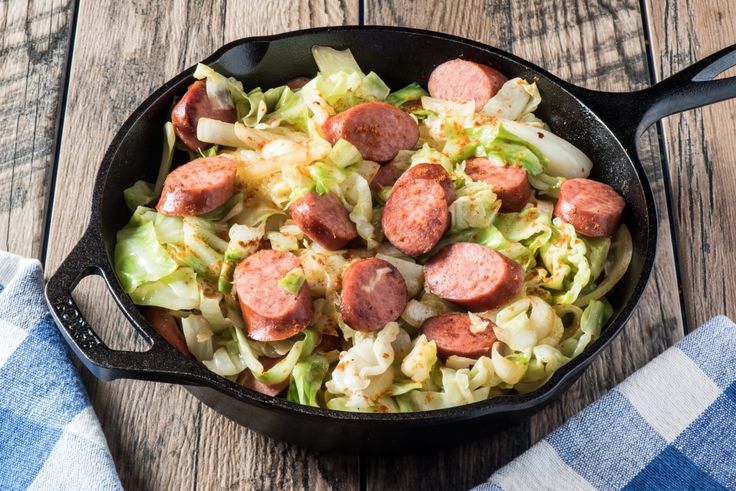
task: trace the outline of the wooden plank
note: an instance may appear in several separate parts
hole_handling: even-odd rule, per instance
[[[93,179],[99,162],[116,129],[150,92],[184,68],[207,56],[224,43],[241,37],[266,34],[328,24],[358,23],[358,0],[294,1],[213,1],[193,7],[181,0],[173,3],[83,0],[80,6],[65,125],[61,145],[57,185],[50,236],[48,271],[53,272],[78,239],[86,224]],[[359,484],[359,458],[319,455],[270,440],[234,424],[197,401],[180,387],[132,381],[100,382],[85,376],[95,409],[99,415],[124,486],[130,489],[206,489],[357,488]],[[75,291],[75,297],[105,340],[113,347],[141,349],[139,342],[97,280],[88,280]]]
[[[442,31],[481,41],[505,49],[531,61],[572,82],[603,90],[625,91],[646,86],[648,82],[641,15],[638,2],[613,1],[599,6],[586,1],[567,2],[548,0],[529,2],[487,2],[472,0],[446,3],[370,0],[365,4],[366,23],[401,25]],[[482,482],[497,468],[514,457],[666,348],[683,335],[677,291],[672,286],[676,280],[656,134],[649,132],[640,144],[641,156],[650,178],[660,212],[659,248],[653,275],[641,301],[626,329],[561,400],[532,418],[529,423],[516,426],[494,437],[455,449],[446,449],[428,454],[370,458],[366,460],[367,488],[376,490],[389,488],[395,484],[413,488],[458,489]]]
[[[58,0],[30,3],[23,0],[0,1],[0,83],[3,95],[0,105],[0,127],[4,129],[0,135],[0,249],[30,257],[39,258],[42,250],[47,205],[54,159],[58,120],[63,93],[74,6],[73,0]]]
[[[678,244],[684,302],[687,308],[688,327],[693,329],[714,315],[723,314],[736,318],[736,291],[733,280],[736,275],[736,265],[733,260],[733,239],[736,235],[736,203],[731,197],[736,186],[736,158],[734,154],[736,101],[732,100],[667,118],[662,124],[667,143],[668,166],[672,192],[672,211]],[[674,1],[652,0],[647,2],[651,27],[654,66],[658,80],[667,77],[714,52],[736,43],[736,3],[713,0],[680,0]],[[736,70],[731,69],[726,75],[735,76]]]

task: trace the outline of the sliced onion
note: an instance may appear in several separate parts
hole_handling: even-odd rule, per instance
[[[238,147],[244,145],[236,135],[234,124],[207,118],[202,118],[198,120],[197,129],[197,137],[201,142],[216,144],[229,147]]]

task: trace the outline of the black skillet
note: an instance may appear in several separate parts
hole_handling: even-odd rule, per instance
[[[93,374],[104,380],[127,378],[182,384],[201,401],[230,418],[261,433],[310,448],[354,452],[438,447],[482,436],[513,421],[527,418],[564,392],[622,329],[642,294],[653,266],[657,234],[657,218],[650,185],[637,157],[636,144],[644,129],[665,116],[736,96],[736,78],[711,80],[736,63],[736,45],[724,50],[647,89],[629,93],[598,92],[574,86],[521,59],[490,46],[449,35],[413,29],[378,27],[338,27],[308,30],[231,42],[203,61],[218,71],[242,80],[247,88],[277,86],[296,76],[317,73],[309,48],[316,44],[351,49],[361,67],[377,72],[393,89],[415,81],[425,86],[431,70],[440,63],[458,56],[491,65],[510,77],[536,79],[544,101],[537,113],[558,134],[585,152],[595,164],[591,178],[610,184],[627,200],[624,220],[632,234],[634,249],[630,269],[609,297],[616,312],[598,340],[574,360],[557,371],[543,387],[526,395],[510,395],[450,409],[407,414],[367,414],[340,412],[308,407],[253,392],[218,376],[180,354],[149,326],[116,279],[112,261],[116,233],[128,220],[130,214],[123,202],[123,190],[139,179],[155,180],[160,156],[161,132],[173,99],[183,93],[192,79],[193,68],[186,70],[154,92],[124,123],[109,147],[96,178],[89,226],[77,245],[49,281],[45,293],[58,326],[71,348]],[[152,347],[146,352],[115,351],[106,346],[83,317],[70,294],[83,276],[101,275],[123,313]]]

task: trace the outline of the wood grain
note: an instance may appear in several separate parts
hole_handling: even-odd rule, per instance
[[[732,100],[667,118],[663,123],[667,144],[667,156],[672,193],[672,210],[679,249],[683,295],[687,313],[688,326],[693,329],[714,315],[724,314],[734,318],[736,314],[736,291],[734,284],[736,269],[733,259],[733,241],[736,236],[736,203],[732,198],[736,183],[736,155],[733,150],[736,139],[736,101]],[[718,50],[736,43],[736,3],[715,0],[680,1],[650,0],[648,4],[655,68],[658,79],[666,77]],[[736,76],[736,71],[730,70],[727,75]]]
[[[358,1],[223,1],[201,2],[95,1],[81,0],[61,147],[47,263],[51,274],[79,238],[86,224],[94,175],[113,134],[131,112],[153,89],[227,42],[238,38],[330,24],[357,23]],[[129,489],[229,489],[358,488],[359,458],[319,455],[269,440],[233,423],[198,402],[180,387],[132,381],[98,382],[86,376],[94,407],[99,415],[124,486]],[[116,348],[143,348],[99,283],[89,279],[75,291],[75,298],[106,341]]]
[[[0,213],[0,249],[38,259],[41,255],[58,123],[63,94],[74,3],[70,0],[40,1],[11,0],[0,2],[0,86],[2,90],[0,101]]]
[[[368,0],[365,9],[366,23],[400,25],[438,30],[466,37],[500,47],[529,60],[572,82],[596,89],[625,91],[649,85],[641,14],[638,1],[610,1],[600,5],[584,1],[485,2],[468,0],[460,2],[425,2]],[[672,286],[676,280],[667,213],[660,213],[659,247],[652,277],[640,304],[624,332],[593,364],[563,398],[533,418],[529,423],[518,425],[494,437],[455,449],[446,449],[426,455],[366,458],[366,482],[369,489],[405,488],[460,489],[481,482],[499,466],[507,462],[679,339],[683,333],[677,292]],[[666,210],[664,186],[656,134],[650,131],[641,142],[640,154],[652,184],[659,209]]]

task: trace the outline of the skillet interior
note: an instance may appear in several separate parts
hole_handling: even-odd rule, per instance
[[[237,41],[226,46],[205,61],[219,71],[242,80],[246,88],[277,86],[298,75],[314,76],[317,69],[310,52],[311,45],[327,45],[337,48],[350,48],[363,69],[376,71],[393,90],[415,80],[424,86],[435,65],[452,58],[461,57],[495,66],[510,78],[517,76],[536,80],[544,101],[537,114],[551,126],[554,132],[582,149],[595,162],[592,178],[611,184],[625,199],[627,204],[624,219],[632,233],[634,253],[628,273],[608,297],[616,312],[601,337],[580,356],[564,367],[541,389],[523,396],[506,396],[474,404],[441,411],[392,415],[342,413],[299,406],[282,400],[272,400],[198,369],[205,385],[189,388],[197,397],[238,422],[275,437],[315,448],[352,451],[376,449],[382,451],[471,438],[493,430],[508,420],[524,418],[541,408],[544,403],[560,395],[580,374],[593,358],[620,330],[638,300],[651,268],[656,233],[651,196],[643,171],[636,160],[632,160],[614,134],[580,101],[566,89],[571,86],[531,64],[495,49],[459,38],[422,31],[376,27],[362,27],[304,31],[271,37]],[[99,247],[104,247],[108,263],[100,266],[110,276],[112,292],[128,318],[150,339],[152,332],[112,274],[112,260],[116,233],[131,216],[122,199],[122,191],[139,179],[155,180],[160,158],[161,128],[175,97],[183,94],[191,80],[191,68],[160,88],[132,115],[111,144],[97,178],[91,222]],[[194,364],[180,359],[166,361],[186,369]],[[460,431],[459,426],[472,427],[472,431]]]

